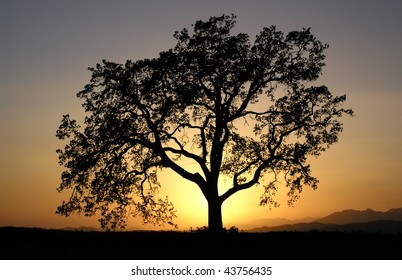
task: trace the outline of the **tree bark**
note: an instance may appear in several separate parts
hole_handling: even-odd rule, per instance
[[[222,204],[217,193],[213,196],[208,198],[208,228],[211,233],[219,233],[223,231],[222,213],[222,209],[221,208]]]

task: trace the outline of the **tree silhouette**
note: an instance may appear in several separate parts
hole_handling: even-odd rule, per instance
[[[161,186],[158,180],[158,171],[170,169],[200,188],[208,203],[208,229],[215,232],[223,229],[221,207],[223,202],[236,193],[256,185],[262,185],[261,205],[277,206],[274,196],[282,176],[288,191],[288,204],[293,204],[298,198],[303,186],[317,187],[318,180],[312,176],[307,157],[319,155],[338,140],[338,135],[342,130],[341,115],[353,115],[352,110],[341,108],[346,96],[333,96],[325,86],[306,86],[320,76],[325,56],[323,52],[328,46],[316,39],[308,29],[290,32],[286,35],[272,26],[261,31],[252,45],[247,34],[230,35],[235,23],[235,15],[224,15],[220,17],[212,17],[207,21],[195,21],[192,34],[186,29],[174,33],[177,43],[174,48],[160,54],[157,58],[127,62],[123,65],[104,60],[93,68],[90,83],[76,95],[84,100],[83,105],[87,113],[84,130],[66,114],[57,132],[58,139],[70,138],[63,151],[58,149],[60,165],[65,167],[58,191],[72,190],[70,199],[57,208],[57,213],[67,215],[78,211],[89,216],[99,212],[101,227],[115,229],[125,226],[127,215],[141,216],[145,223],[161,224],[168,223],[174,225],[175,211],[168,198],[158,198],[157,193]],[[218,180],[223,175],[230,183],[230,188],[220,193]],[[188,168],[188,162],[195,163],[197,170]]]

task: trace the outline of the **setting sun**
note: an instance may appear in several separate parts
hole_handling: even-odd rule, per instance
[[[207,226],[208,222],[208,206],[207,201],[198,187],[193,183],[187,181],[171,171],[163,171],[160,177],[162,186],[160,196],[168,195],[170,200],[173,202],[177,211],[177,221],[179,229],[186,230],[193,228]],[[263,188],[254,187],[231,197],[224,202],[222,206],[222,213],[224,225],[227,227],[241,223],[245,223],[248,219],[261,218],[265,216],[269,216],[269,211],[268,207],[262,207],[258,206],[259,202],[258,198],[261,194]],[[226,190],[230,184],[222,178],[220,181],[220,190]]]

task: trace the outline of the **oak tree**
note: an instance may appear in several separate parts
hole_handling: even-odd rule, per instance
[[[305,185],[316,189],[318,181],[311,173],[308,157],[319,155],[337,141],[342,128],[341,118],[344,114],[353,115],[353,110],[343,108],[345,95],[335,96],[324,86],[312,85],[321,74],[325,59],[324,50],[328,47],[313,36],[309,28],[284,34],[273,26],[262,29],[252,43],[247,33],[232,34],[235,24],[235,15],[224,15],[204,21],[196,21],[191,32],[185,29],[174,34],[177,44],[171,49],[160,53],[157,58],[131,61],[121,64],[104,60],[89,70],[92,74],[91,80],[77,96],[82,99],[86,114],[83,127],[65,114],[57,132],[57,138],[69,140],[63,150],[58,150],[60,164],[65,168],[58,191],[71,190],[71,196],[58,207],[57,212],[66,216],[76,212],[91,216],[99,212],[101,227],[115,229],[124,227],[128,216],[140,216],[145,223],[174,225],[175,210],[168,198],[160,198],[157,194],[163,183],[158,181],[158,175],[164,169],[170,169],[199,188],[208,203],[208,229],[215,232],[223,230],[221,206],[231,196],[256,185],[261,187],[260,205],[277,206],[274,196],[279,187],[287,188],[288,203],[293,205]],[[225,177],[229,188],[223,189],[219,182],[221,176]],[[196,170],[188,168],[188,161],[197,166]]]

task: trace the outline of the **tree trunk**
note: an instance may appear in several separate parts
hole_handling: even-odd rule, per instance
[[[208,228],[211,233],[219,233],[223,231],[222,212],[221,206],[222,206],[218,196],[216,195],[215,197],[211,198],[208,199]]]

